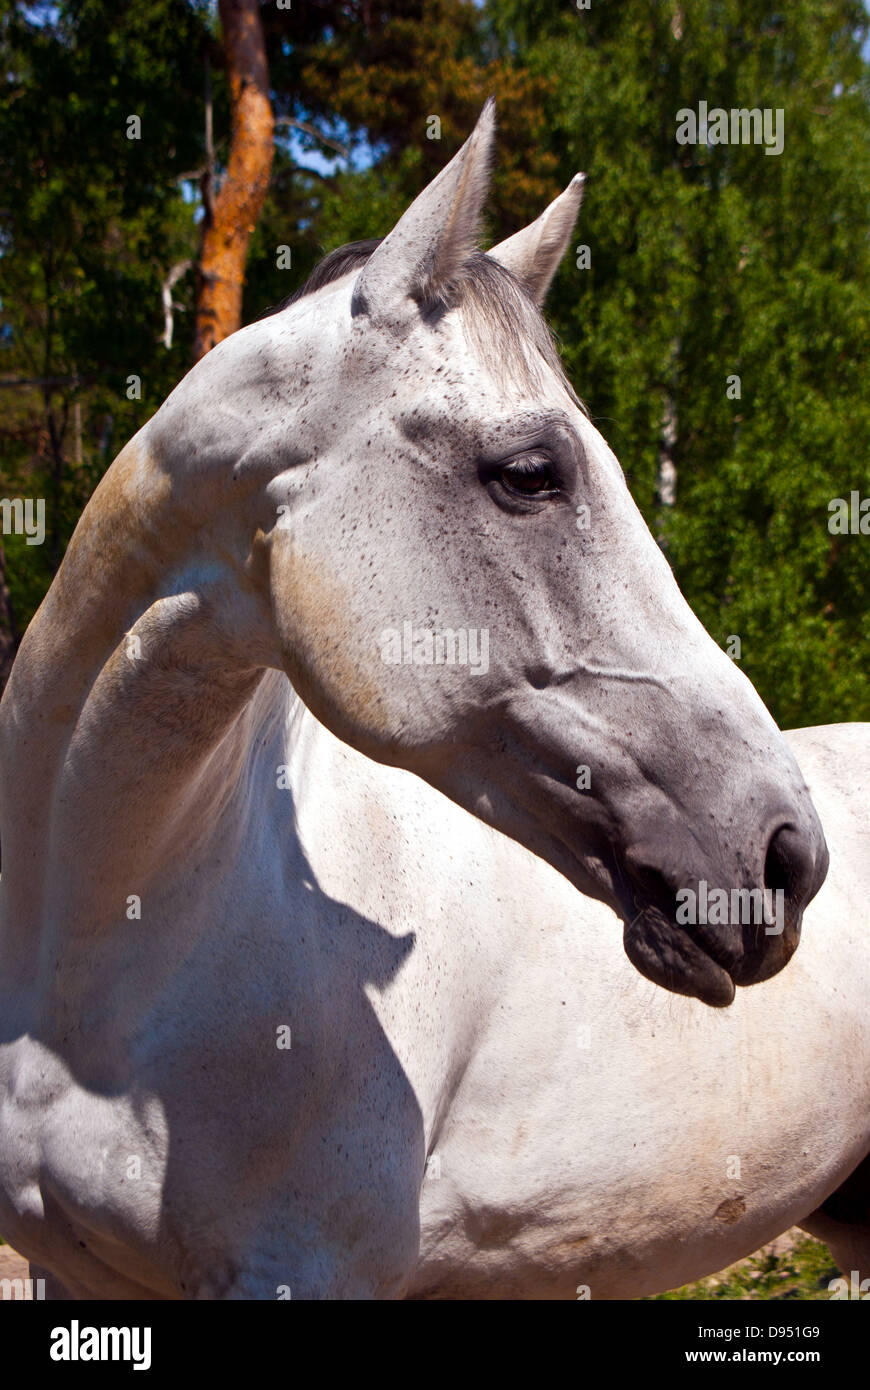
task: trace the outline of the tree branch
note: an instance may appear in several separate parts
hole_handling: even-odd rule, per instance
[[[210,223],[214,221],[215,171],[215,153],[213,133],[213,103],[212,99],[210,58],[207,51],[205,57],[205,137],[206,159],[201,184],[201,189],[206,216]]]
[[[291,127],[310,135],[325,145],[336,150],[345,159],[350,159],[350,152],[348,148],[339,142],[325,135],[309,124],[291,117],[278,117],[275,122],[276,127]]]
[[[191,259],[187,259],[174,265],[162,283],[161,288],[161,294],[164,316],[164,329],[162,337],[163,345],[167,350],[171,349],[174,329],[173,309],[180,307],[175,305],[172,296],[172,290],[175,284],[191,267],[193,263]]]

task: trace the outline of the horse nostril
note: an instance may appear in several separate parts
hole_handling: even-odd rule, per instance
[[[783,826],[775,832],[769,843],[764,866],[764,887],[774,892],[782,890],[789,905],[798,908],[802,907],[808,898],[814,870],[814,862],[811,850],[804,837],[791,826]]]

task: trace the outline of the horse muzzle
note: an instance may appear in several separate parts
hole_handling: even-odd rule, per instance
[[[626,875],[632,890],[632,901],[622,903],[625,952],[638,970],[653,982],[676,993],[691,995],[716,1008],[732,1004],[736,988],[765,981],[783,969],[798,947],[804,908],[822,885],[828,869],[828,850],[815,816],[802,832],[792,824],[781,825],[771,836],[765,857],[762,884],[713,887],[701,876],[681,886],[652,866],[646,853],[642,863],[636,853],[626,855]]]

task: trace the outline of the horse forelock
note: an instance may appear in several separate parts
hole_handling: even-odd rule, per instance
[[[500,380],[513,380],[532,389],[540,386],[539,363],[554,373],[573,402],[587,413],[565,374],[556,343],[532,295],[510,270],[482,251],[473,251],[435,300],[422,306],[425,318],[433,320],[455,309],[489,370]],[[278,314],[348,275],[361,270],[381,243],[379,238],[350,242],[325,256],[301,287],[262,317]]]
[[[444,295],[437,311],[455,308],[481,357],[496,379],[514,379],[519,385],[539,389],[541,385],[540,366],[548,368],[556,377],[573,402],[586,413],[565,373],[555,340],[532,295],[511,271],[484,252],[476,251],[465,261]]]

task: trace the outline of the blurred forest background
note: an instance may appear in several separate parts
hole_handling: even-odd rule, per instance
[[[498,99],[500,134],[488,233],[497,240],[534,218],[579,168],[589,174],[576,242],[552,289],[548,308],[572,381],[623,465],[632,491],[696,612],[719,643],[739,635],[741,664],[784,727],[870,717],[870,536],[830,534],[828,502],[870,492],[870,76],[867,14],[859,0],[615,0],[377,0],[61,0],[52,4],[0,3],[0,497],[45,498],[47,536],[41,546],[4,534],[0,578],[0,682],[60,560],[79,514],[102,472],[212,340],[286,298],[325,252],[351,239],[381,235],[467,136],[489,92]],[[770,157],[761,145],[677,145],[676,113],[703,100],[712,106],[784,109],[784,152]],[[243,283],[243,303],[218,302],[221,265]],[[740,399],[728,398],[726,381],[740,376]]]

